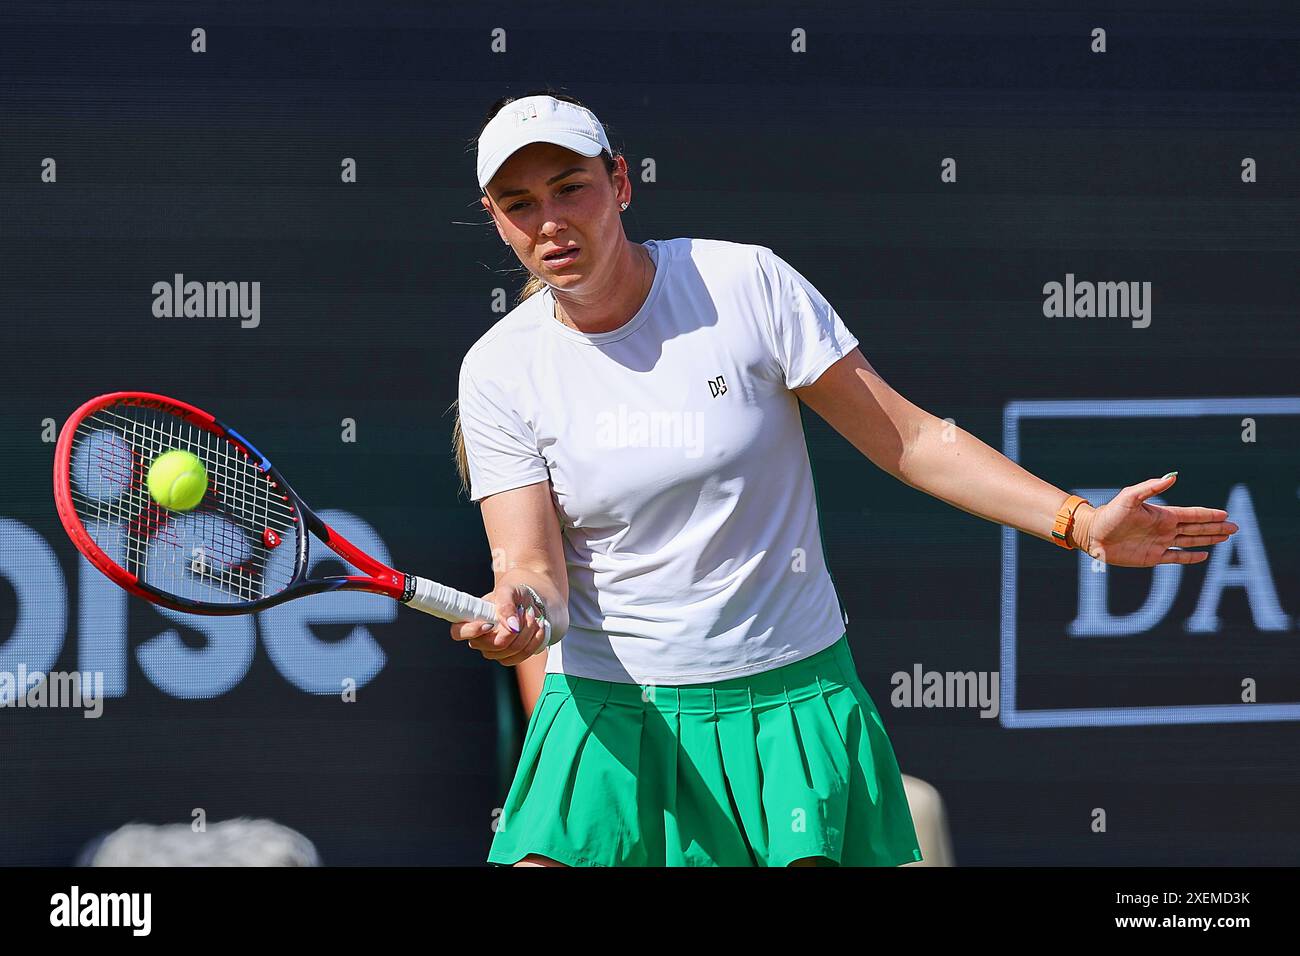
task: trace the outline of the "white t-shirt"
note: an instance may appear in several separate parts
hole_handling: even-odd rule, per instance
[[[645,303],[625,325],[610,332],[587,334],[557,322],[550,287],[526,299],[485,333],[465,355],[459,380],[459,411],[470,471],[472,500],[549,479],[562,531],[570,592],[570,629],[548,652],[547,671],[617,682],[671,686],[714,682],[769,670],[810,656],[836,642],[847,624],[823,556],[813,481],[797,399],[790,389],[813,383],[827,367],[859,345],[830,304],[805,278],[767,247],[704,238],[644,242],[658,267]]]

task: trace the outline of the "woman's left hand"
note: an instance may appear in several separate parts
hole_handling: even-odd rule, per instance
[[[1121,490],[1111,501],[1089,513],[1076,539],[1080,548],[1106,564],[1125,567],[1148,567],[1160,564],[1192,564],[1204,562],[1209,556],[1209,552],[1169,550],[1173,548],[1204,547],[1225,541],[1240,528],[1228,520],[1227,511],[1201,507],[1176,507],[1151,504],[1146,500],[1172,487],[1177,477],[1175,472],[1162,478],[1150,480]]]

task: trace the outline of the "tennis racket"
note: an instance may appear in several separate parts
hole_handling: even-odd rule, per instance
[[[296,494],[270,461],[240,434],[211,415],[181,401],[145,392],[117,392],[93,398],[74,412],[60,433],[55,455],[54,488],[56,507],[65,530],[88,561],[126,591],[155,604],[194,614],[225,615],[253,613],[303,596],[348,589],[382,594],[447,621],[496,620],[496,607],[487,601],[383,564],[352,544],[322,521]],[[196,508],[181,511],[164,507],[150,494],[147,478],[151,465],[162,453],[178,449],[196,455],[206,471],[207,486]],[[308,578],[309,540],[312,535],[361,572],[355,575]],[[550,623],[539,617],[549,645]]]

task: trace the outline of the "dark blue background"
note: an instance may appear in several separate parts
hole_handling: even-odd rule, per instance
[[[523,276],[478,207],[472,140],[494,99],[551,83],[595,110],[636,172],[653,157],[658,181],[638,183],[624,221],[630,238],[712,237],[771,246],[819,287],[858,336],[869,361],[905,396],[999,448],[1003,405],[1017,399],[1295,395],[1300,233],[1300,10],[1281,1],[1035,5],[820,3],[593,5],[378,3],[6,3],[0,10],[0,331],[4,516],[34,529],[57,553],[69,586],[47,594],[74,607],[58,669],[77,668],[77,601],[75,553],[54,516],[43,419],[62,420],[88,396],[125,387],[173,394],[223,417],[259,444],[313,507],[346,509],[374,525],[399,565],[481,594],[491,583],[478,509],[459,496],[449,448],[459,359],[494,320],[492,290],[516,292]],[[828,559],[847,608],[859,671],[884,716],[903,770],[934,783],[946,798],[959,863],[1291,863],[1300,851],[1294,723],[1014,731],[969,711],[890,708],[893,671],[999,669],[1000,529],[893,481],[807,412]],[[407,611],[372,630],[389,660],[353,705],[297,691],[261,651],[237,688],[212,700],[173,700],[133,670],[128,693],[92,722],[73,712],[1,712],[0,864],[65,863],[94,834],[126,822],[266,815],[304,831],[329,863],[481,863],[504,792],[497,751],[506,674],[450,642],[443,624]],[[1268,431],[1253,448],[1233,433],[1127,442],[1088,427],[1040,439],[1031,469],[1058,486],[1124,485],[1180,469],[1173,503],[1220,504],[1260,451],[1275,461],[1268,532],[1284,607],[1300,612],[1294,553],[1296,444]],[[1042,284],[1077,278],[1153,282],[1154,322],[1140,331],[1117,319],[1044,319]],[[198,281],[261,281],[261,327],[226,319],[154,319],[151,285],[178,272]],[[1224,620],[1253,667],[1297,678],[1294,630],[1261,655],[1244,602],[1224,603]],[[1072,558],[1027,537],[1019,552],[1060,602],[1074,601]],[[153,608],[132,601],[132,646],[164,629]],[[1039,663],[1064,683],[1099,664],[1064,653]],[[18,620],[16,591],[0,583],[0,642]],[[1200,650],[1161,635],[1168,653],[1151,670]],[[1089,53],[1091,28],[1107,29],[1109,53]],[[1091,808],[1108,809],[1108,833],[1089,832]],[[942,158],[958,159],[958,183],[939,182]],[[1259,182],[1239,181],[1243,156],[1258,160]],[[358,183],[338,181],[343,157],[357,159]],[[192,27],[207,28],[207,53],[190,53]],[[58,160],[58,184],[40,182],[41,160]],[[794,27],[808,31],[808,53],[789,52]],[[357,443],[338,440],[343,417],[357,420]],[[1237,661],[1218,658],[1229,689],[1238,681]],[[493,28],[507,30],[507,53],[490,52]]]

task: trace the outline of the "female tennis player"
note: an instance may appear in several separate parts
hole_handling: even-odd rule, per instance
[[[633,197],[629,170],[594,114],[571,97],[545,92],[497,102],[476,140],[480,203],[530,276],[519,304],[469,348],[460,370],[456,437],[462,478],[480,506],[493,557],[498,620],[455,624],[451,635],[505,666],[516,666],[543,650],[539,614],[552,624],[545,676],[488,858],[497,865],[693,866],[897,865],[922,859],[898,766],[879,713],[857,676],[835,587],[825,562],[798,401],[807,403],[880,469],[960,509],[1122,567],[1201,562],[1209,554],[1180,549],[1221,543],[1237,530],[1221,509],[1153,506],[1148,499],[1171,488],[1177,474],[1133,484],[1100,508],[1039,479],[974,437],[908,402],[874,371],[836,311],[809,281],[768,247],[708,239],[629,241],[619,218]]]

